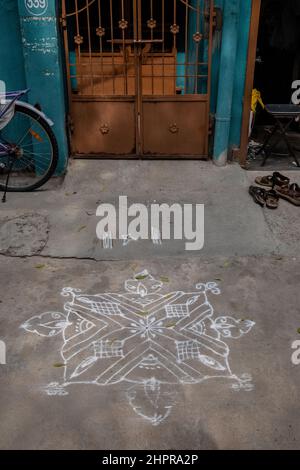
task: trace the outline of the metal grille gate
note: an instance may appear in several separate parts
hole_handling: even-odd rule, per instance
[[[72,153],[83,156],[152,156],[199,158],[208,157],[209,109],[213,17],[213,0],[63,0],[62,21],[64,32],[70,104],[72,139]]]

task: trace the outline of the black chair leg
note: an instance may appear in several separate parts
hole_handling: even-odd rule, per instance
[[[269,158],[269,152],[268,154],[267,150],[265,150],[265,155],[261,164],[261,167],[264,167],[268,158]]]
[[[269,156],[269,155],[267,151],[267,146],[271,139],[275,134],[277,131],[278,127],[277,123],[273,128],[272,132],[267,136],[261,148],[260,148],[256,154],[256,156],[260,155],[263,152],[265,152],[265,155],[262,163],[261,166],[264,166]]]
[[[289,140],[286,134],[287,131],[292,121],[285,127],[280,123],[280,128],[283,140],[284,140],[288,149],[290,156],[292,156],[294,160],[296,163],[297,167],[300,167],[299,161]]]

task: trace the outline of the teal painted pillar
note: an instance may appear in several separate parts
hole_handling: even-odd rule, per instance
[[[7,91],[18,90],[26,87],[25,73],[24,69],[22,45],[18,9],[18,5],[16,0],[0,0],[0,80],[5,82]]]
[[[40,0],[36,1],[26,0],[18,0],[25,72],[27,87],[31,89],[28,99],[30,103],[34,104],[38,103],[42,109],[54,122],[54,130],[59,146],[59,162],[56,174],[62,174],[66,168],[68,155],[68,145],[66,131],[66,117],[64,75],[63,70],[61,48],[58,25],[57,4],[56,0]]]
[[[214,145],[213,160],[216,165],[221,166],[225,165],[227,161],[229,140],[232,102],[234,85],[235,69],[238,33],[239,0],[224,0],[222,43],[221,48],[219,82],[218,87],[217,109],[215,121],[215,130]]]
[[[222,30],[220,31],[214,31],[213,37],[212,50],[212,58],[211,81],[211,85],[210,108],[210,112],[214,114],[216,113],[217,99],[218,89],[219,73],[220,57],[222,34]],[[214,6],[220,8],[223,14],[223,8],[224,0],[215,0]]]
[[[229,147],[239,147],[240,143],[244,94],[245,81],[247,66],[248,45],[250,25],[251,20],[252,0],[242,0],[240,6],[238,41],[238,47],[237,51],[235,71],[234,92],[232,106],[232,114],[230,134],[229,143]]]

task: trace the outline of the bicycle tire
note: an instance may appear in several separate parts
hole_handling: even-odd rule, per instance
[[[58,153],[59,153],[57,140],[50,126],[46,120],[36,112],[26,107],[21,104],[15,104],[15,113],[19,112],[23,114],[28,116],[38,122],[39,124],[44,130],[48,137],[52,147],[52,160],[47,172],[41,177],[42,178],[31,185],[25,186],[15,187],[8,185],[7,192],[30,192],[43,186],[51,177],[54,173],[56,169],[58,162]],[[4,190],[6,186],[0,183],[0,190]]]

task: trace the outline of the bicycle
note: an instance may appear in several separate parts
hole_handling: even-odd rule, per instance
[[[2,201],[6,202],[6,192],[17,192],[32,191],[40,187],[46,183],[54,173],[57,166],[58,158],[58,144],[52,129],[53,123],[44,113],[35,107],[23,101],[19,101],[21,97],[28,93],[29,89],[11,92],[0,95],[0,190],[4,191]]]

